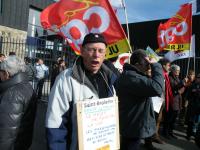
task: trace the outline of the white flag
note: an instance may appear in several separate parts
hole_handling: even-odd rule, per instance
[[[123,8],[123,2],[122,1],[124,0],[109,0],[110,3],[114,10],[121,8]]]
[[[180,51],[182,52],[174,51],[170,51],[164,55],[165,58],[172,62],[179,59],[187,58],[191,57],[195,57],[195,36],[194,34],[191,38],[191,41],[190,50]]]
[[[195,14],[200,12],[200,0],[194,0],[191,2],[189,3],[192,3],[192,14],[195,15]]]

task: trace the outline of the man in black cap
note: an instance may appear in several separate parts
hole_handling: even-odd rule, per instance
[[[72,68],[69,68],[62,72],[57,78],[52,88],[49,98],[48,108],[46,118],[47,137],[48,145],[49,150],[66,150],[68,147],[71,150],[77,150],[78,148],[77,128],[75,104],[79,101],[90,98],[90,99],[94,99],[105,98],[112,96],[114,92],[113,85],[116,79],[116,75],[105,65],[103,63],[106,53],[106,48],[107,44],[105,38],[100,34],[95,33],[91,33],[86,35],[82,44],[81,52],[81,56],[77,59]]]
[[[150,59],[146,54],[144,50],[138,49],[140,50],[135,50],[131,56],[130,60],[130,64],[125,64],[123,68],[123,73],[117,81],[117,94],[119,98],[119,116],[121,141],[120,148],[122,150],[139,150],[140,139],[150,137],[156,132],[156,122],[155,120],[151,97],[157,96],[161,96],[163,92],[164,82],[162,71],[162,66],[153,59]],[[149,140],[146,146],[148,150],[156,149]],[[151,68],[152,72],[152,76],[151,78],[144,74]]]

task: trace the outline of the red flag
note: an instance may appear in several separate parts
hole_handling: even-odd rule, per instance
[[[106,57],[109,58],[117,56],[121,53],[128,52],[130,49],[127,39],[123,30],[117,19],[117,18],[108,0],[95,0],[91,1],[87,0],[82,1],[80,0],[75,1],[73,0],[60,0],[60,1],[49,6],[42,12],[40,17],[42,26],[46,29],[49,29],[62,35],[68,39],[69,43],[78,55],[80,52],[80,47],[82,43],[83,39],[85,35],[91,32],[96,33],[102,33],[105,37],[108,44],[107,52]]]
[[[186,4],[182,5],[180,10],[175,14],[177,15],[174,16],[165,23],[163,25],[162,23],[159,25],[157,39],[158,39],[159,49],[162,50],[168,50],[179,51],[188,50],[190,49],[190,45],[192,32],[192,5],[190,4]]]

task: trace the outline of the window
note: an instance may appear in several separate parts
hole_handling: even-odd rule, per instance
[[[3,7],[3,0],[0,0],[0,13],[2,13]]]

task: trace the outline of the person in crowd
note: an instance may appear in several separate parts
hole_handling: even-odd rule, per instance
[[[42,59],[36,59],[35,70],[36,68],[36,75],[34,83],[34,88],[36,91],[38,99],[41,99],[42,97],[42,91],[45,80],[48,76],[49,69],[44,63]]]
[[[91,99],[107,98],[114,95],[114,90],[113,85],[117,77],[103,62],[105,58],[107,44],[105,39],[102,34],[94,33],[88,33],[84,38],[81,49],[81,56],[77,58],[73,66],[60,73],[55,82],[51,90],[46,117],[47,138],[48,144],[48,148],[51,150],[64,150],[68,149],[73,150],[77,150],[78,148],[77,125],[75,104],[79,101],[90,98]]]
[[[163,106],[163,107],[160,108],[164,110],[162,110],[161,109],[159,118],[160,122],[162,117],[163,119],[163,136],[167,138],[170,138],[169,134],[170,123],[171,112],[170,110],[172,109],[173,103],[173,95],[171,86],[169,76],[170,69],[171,63],[168,59],[164,58],[160,60],[159,59],[159,63],[162,65],[164,78],[165,80],[164,99],[165,99]],[[162,114],[163,116],[163,117],[161,116]]]
[[[15,56],[8,56],[0,65],[0,150],[28,150],[31,145],[32,141],[33,132],[34,124],[36,109],[36,96],[33,89],[29,83],[28,76],[24,73],[25,69],[25,65],[22,60]]]
[[[171,88],[172,88],[173,96],[173,102],[172,109],[169,110],[170,112],[169,134],[172,138],[178,138],[173,134],[173,130],[175,126],[176,120],[178,116],[180,111],[182,108],[182,95],[185,89],[185,84],[187,81],[186,77],[182,82],[179,78],[180,71],[180,67],[178,65],[174,64],[172,66],[171,64],[169,76]]]
[[[5,55],[1,53],[0,54],[0,63],[5,59]]]
[[[26,67],[25,65],[26,70],[25,71],[27,74],[29,78],[29,82],[32,86],[33,84],[33,82],[36,75],[36,70],[34,66],[32,65],[31,60],[29,57],[25,57],[24,60]]]
[[[140,140],[143,138],[147,138],[152,136],[156,131],[156,124],[154,112],[151,97],[157,96],[161,96],[163,92],[164,84],[164,78],[162,72],[162,66],[153,59],[150,59],[147,55],[144,50],[138,49],[133,52],[130,59],[130,64],[126,63],[124,65],[122,74],[119,78],[116,83],[116,91],[119,98],[119,115],[120,131],[121,139],[120,150],[135,150],[139,149]],[[157,149],[153,146],[151,141],[150,141],[144,145],[148,149]],[[145,74],[151,66],[152,72],[152,77],[150,78]]]
[[[188,90],[188,94],[187,96],[189,101],[188,106],[188,120],[187,135],[186,137],[189,141],[191,138],[191,136],[195,136],[197,132],[198,126],[200,127],[200,74],[198,74],[194,82]],[[199,130],[198,132],[200,132]]]
[[[51,76],[51,89],[53,85],[57,76],[58,76],[60,72],[64,71],[66,69],[66,65],[64,60],[63,59],[59,59],[57,64],[54,65]]]
[[[184,126],[185,122],[187,118],[186,119],[187,114],[186,116],[187,112],[188,100],[189,97],[187,97],[189,88],[190,88],[192,84],[195,80],[195,74],[194,70],[189,70],[188,74],[186,78],[187,78],[187,82],[185,84],[185,89],[183,94],[182,95],[182,109],[179,116],[179,124],[182,126]]]
[[[145,139],[145,143],[151,142],[149,141],[155,142],[159,144],[164,144],[164,143],[163,139],[162,141],[159,134],[160,124],[162,120],[163,116],[162,114],[163,108],[164,102],[160,109],[160,112],[158,113],[154,111],[156,120],[156,132],[153,136],[146,138]],[[147,70],[146,74],[150,77],[152,77],[151,68],[148,69],[150,70]],[[166,99],[164,97],[164,90],[163,93],[161,97],[158,98]],[[160,62],[162,66],[162,64],[161,61],[162,63],[164,59],[162,59],[158,62]]]

